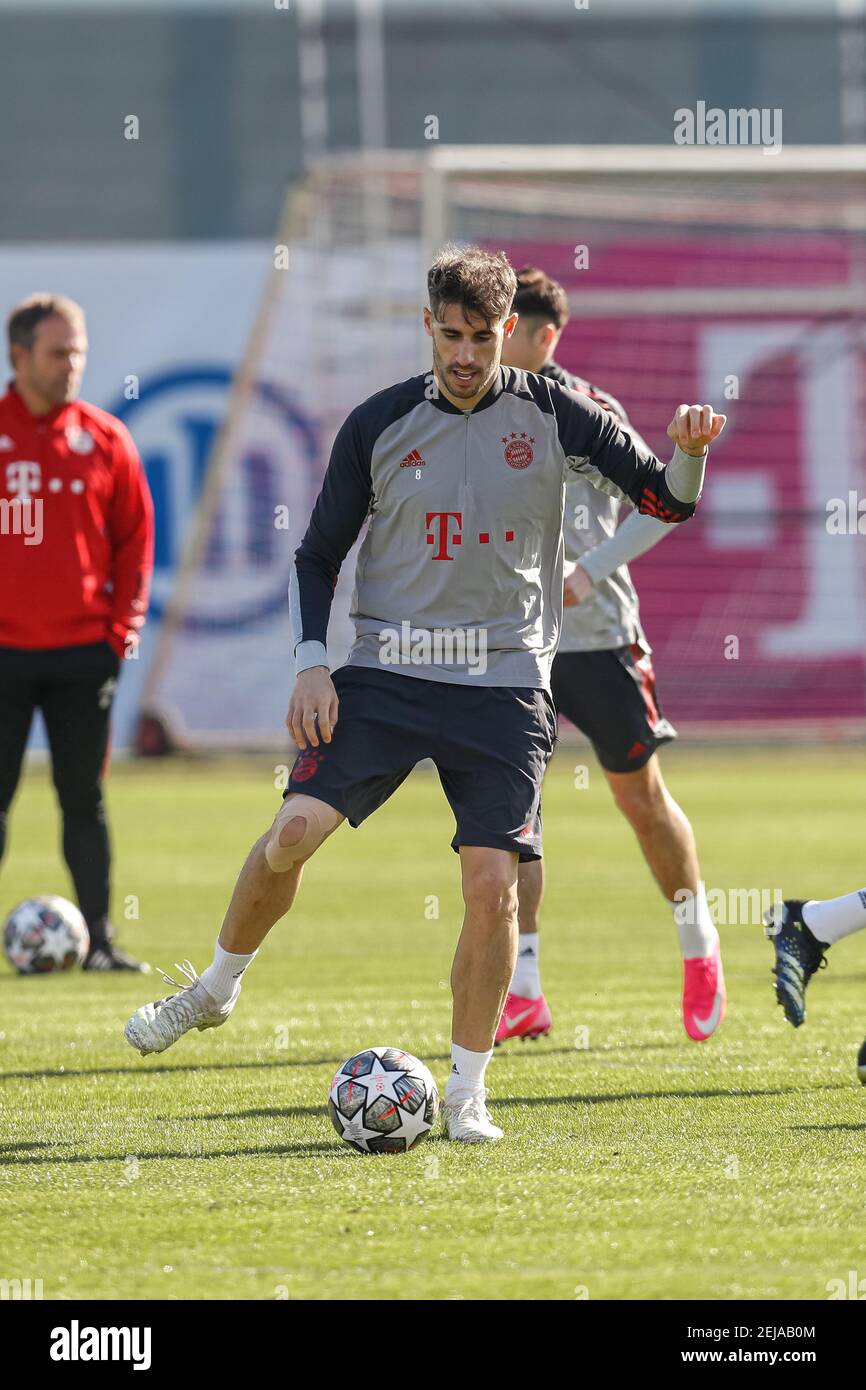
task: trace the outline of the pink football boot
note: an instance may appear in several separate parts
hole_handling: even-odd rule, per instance
[[[684,960],[684,980],[682,1002],[683,1025],[689,1037],[697,1041],[707,1040],[719,1026],[724,1016],[726,1003],[726,991],[720,953],[720,946],[718,942],[711,956]]]
[[[523,1039],[530,1038],[535,1039],[548,1033],[552,1025],[552,1016],[544,995],[534,999],[525,998],[509,992],[505,1004],[495,1038],[495,1045],[499,1045],[506,1040],[519,1037]]]

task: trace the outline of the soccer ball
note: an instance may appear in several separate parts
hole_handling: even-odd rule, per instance
[[[3,929],[3,946],[7,959],[20,974],[37,974],[70,969],[83,962],[89,949],[89,933],[83,916],[73,904],[58,896],[42,896],[29,899],[19,904],[8,917]]]
[[[428,1068],[411,1054],[393,1047],[373,1047],[355,1054],[340,1067],[331,1084],[328,1107],[332,1122],[340,1137],[359,1151],[367,1153],[390,1153],[405,1152],[425,1137],[434,1124],[439,1108],[439,1096],[435,1082]]]

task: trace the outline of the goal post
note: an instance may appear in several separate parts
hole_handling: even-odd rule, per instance
[[[432,147],[428,153],[374,151],[320,158],[288,196],[275,240],[276,259],[207,475],[197,526],[176,579],[177,600],[159,634],[143,708],[177,729],[191,746],[279,747],[292,667],[284,587],[339,425],[355,404],[379,388],[430,368],[429,344],[420,327],[427,264],[446,239],[504,249],[514,264],[537,263],[565,285],[572,315],[556,354],[565,366],[616,394],[657,453],[667,457],[666,423],[681,400],[710,399],[729,416],[696,517],[633,566],[667,714],[674,723],[719,737],[861,734],[866,726],[866,612],[859,498],[866,496],[863,443],[866,325],[866,147],[785,147],[771,155],[756,147]],[[338,586],[330,635],[330,661],[341,664],[351,638],[349,611],[354,556],[348,557]],[[256,494],[264,477],[269,507]]]

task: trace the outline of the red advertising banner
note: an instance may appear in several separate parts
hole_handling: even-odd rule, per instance
[[[666,711],[671,718],[715,723],[858,720],[866,717],[866,477],[864,473],[864,336],[862,316],[813,312],[734,313],[725,305],[728,289],[843,285],[850,282],[849,245],[843,237],[797,236],[791,246],[765,235],[734,241],[702,235],[680,240],[618,241],[584,271],[574,271],[572,248],[534,244],[508,247],[514,265],[537,264],[562,281],[578,306],[556,353],[563,365],[615,394],[660,458],[670,456],[666,426],[679,403],[709,401],[729,416],[726,431],[713,451],[698,515],[632,566]],[[635,316],[582,317],[578,301],[582,288],[635,290]],[[645,310],[648,289],[677,291],[677,305],[669,312],[656,300]],[[700,297],[701,311],[691,313],[682,300],[690,288]]]

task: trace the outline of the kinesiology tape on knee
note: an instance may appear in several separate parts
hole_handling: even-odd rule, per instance
[[[284,804],[275,821],[265,852],[268,865],[275,874],[287,872],[314,852],[339,821],[339,814],[326,804],[311,798],[294,796]],[[293,827],[293,834],[298,833],[293,843],[281,843],[280,838],[284,830],[294,820],[303,821],[303,827]]]

